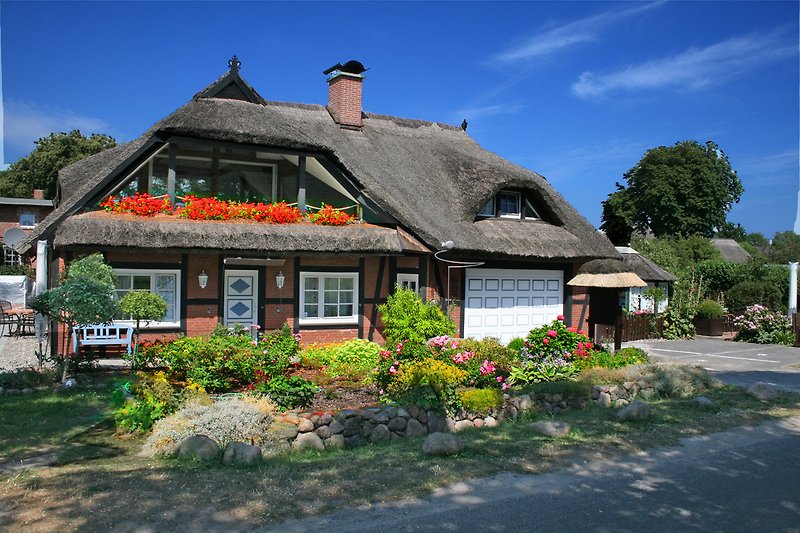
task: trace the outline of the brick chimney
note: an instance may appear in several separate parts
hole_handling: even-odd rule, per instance
[[[44,190],[40,189],[34,189],[33,192],[33,199],[40,200],[44,200]]]
[[[328,75],[329,91],[329,99],[327,109],[337,124],[344,128],[353,129],[361,129],[363,125],[362,118],[362,81],[365,77],[361,74],[366,70],[361,63],[351,60],[344,65],[338,64],[325,71],[324,74]]]

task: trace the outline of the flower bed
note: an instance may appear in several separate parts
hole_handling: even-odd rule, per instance
[[[142,216],[153,216],[157,214],[164,214],[192,220],[251,220],[259,222],[275,224],[289,224],[306,220],[319,225],[340,226],[356,222],[355,217],[330,205],[324,205],[318,211],[305,215],[294,205],[283,202],[268,203],[258,202],[242,202],[221,200],[214,197],[202,198],[192,195],[184,196],[183,202],[172,205],[166,196],[154,197],[147,193],[137,193],[132,196],[111,196],[100,203],[100,207],[109,212]]]

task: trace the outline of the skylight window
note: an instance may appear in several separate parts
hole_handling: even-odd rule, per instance
[[[501,190],[485,204],[477,214],[479,218],[495,217],[522,220],[543,220],[539,209],[535,208],[536,203],[531,192],[515,190]]]

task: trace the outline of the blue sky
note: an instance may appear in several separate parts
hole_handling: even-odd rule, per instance
[[[338,62],[356,58],[369,67],[364,87],[365,111],[458,124],[465,118],[469,121],[468,133],[483,146],[518,164],[541,173],[593,224],[600,225],[601,202],[648,148],[684,140],[715,141],[727,153],[746,190],[728,219],[768,236],[794,227],[798,196],[798,156],[800,112],[798,105],[798,2],[440,2],[430,3],[106,2],[1,2],[0,11],[5,164],[29,153],[36,139],[53,131],[103,132],[123,141],[132,140],[227,70],[227,60],[236,53],[242,62],[242,74],[266,99],[325,104],[328,90],[322,70]]]

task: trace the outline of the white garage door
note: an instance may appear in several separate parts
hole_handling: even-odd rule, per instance
[[[516,337],[525,337],[531,329],[553,321],[563,313],[563,271],[550,270],[494,269],[483,269],[474,268],[466,270],[466,288],[464,314],[464,337],[473,337],[479,339],[486,337],[495,337],[506,343]]]

